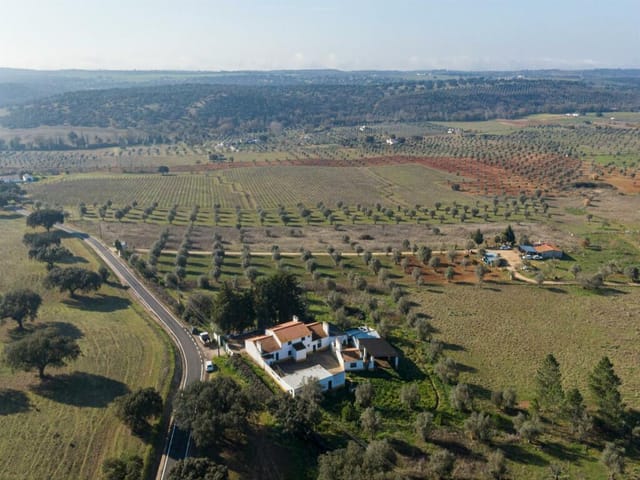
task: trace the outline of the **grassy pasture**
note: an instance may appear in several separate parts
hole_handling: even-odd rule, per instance
[[[514,387],[525,405],[534,398],[534,380],[536,371],[546,353],[554,353],[560,364],[565,388],[579,387],[585,396],[588,404],[594,405],[587,387],[589,373],[602,356],[609,355],[622,382],[621,392],[628,407],[637,409],[640,405],[640,380],[636,372],[640,354],[637,348],[637,328],[635,320],[640,313],[636,288],[616,288],[600,294],[589,294],[574,286],[545,287],[541,288],[529,285],[490,284],[481,288],[455,285],[413,291],[412,298],[421,305],[420,310],[431,316],[438,338],[445,342],[445,352],[463,367],[462,381],[474,386],[477,393],[476,408],[493,409],[489,404],[490,390]],[[599,479],[607,476],[599,459],[600,451],[592,447],[586,448],[559,435],[564,430],[548,427],[543,440],[548,446],[540,448],[524,444],[517,446],[502,438],[496,439],[495,446],[505,451],[513,478],[548,479],[548,465],[558,463],[571,478]],[[632,457],[627,458],[627,473],[640,471],[637,456],[631,451]],[[500,423],[511,422],[507,416],[501,416]]]
[[[52,379],[42,386],[33,373],[12,372],[0,363],[0,429],[3,433],[0,443],[0,478],[10,480],[43,479],[98,479],[102,462],[107,458],[130,454],[146,456],[151,448],[133,435],[115,417],[112,401],[120,395],[137,388],[151,386],[166,394],[173,371],[173,353],[169,340],[142,310],[134,305],[123,290],[106,284],[97,294],[71,300],[65,294],[44,290],[40,284],[46,272],[43,264],[29,261],[21,239],[25,231],[24,219],[0,214],[0,236],[3,246],[2,268],[5,273],[0,279],[0,291],[18,287],[35,288],[44,298],[37,321],[26,323],[29,329],[51,324],[57,325],[67,334],[77,336],[82,352],[81,357],[66,368],[47,370]],[[64,240],[65,245],[73,251],[79,266],[97,268],[97,261],[79,240]],[[5,344],[14,333],[14,321],[7,321],[0,329],[0,341]]]
[[[587,293],[575,286],[541,287],[503,284],[482,288],[472,288],[454,285],[428,292],[420,290],[414,292],[416,300],[425,312],[432,316],[434,326],[439,330],[438,337],[451,345],[450,355],[469,368],[464,380],[489,388],[516,387],[520,399],[529,400],[534,396],[533,378],[541,360],[547,353],[554,353],[561,365],[566,387],[577,386],[586,392],[588,374],[602,356],[609,355],[623,383],[622,390],[625,400],[630,407],[640,408],[640,378],[634,373],[640,360],[640,353],[637,348],[637,329],[634,320],[640,312],[636,299],[638,292],[632,287],[621,287],[598,294]]]

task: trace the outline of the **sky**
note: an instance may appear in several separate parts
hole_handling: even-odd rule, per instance
[[[260,70],[318,68],[399,70],[454,69],[466,70],[564,68],[568,69],[640,67],[640,0],[260,0],[0,0],[0,67],[47,69],[91,69]]]

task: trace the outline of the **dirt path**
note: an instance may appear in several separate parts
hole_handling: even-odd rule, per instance
[[[250,251],[251,256],[266,257],[270,257],[273,253],[269,251]],[[193,250],[189,251],[189,255],[213,255],[212,251]],[[299,257],[301,252],[280,252],[280,255],[286,257]],[[312,256],[317,257],[329,257],[332,255],[328,252],[324,251],[325,252],[311,252]],[[342,257],[352,257],[363,256],[355,252],[340,252]],[[243,251],[225,251],[225,255],[240,256]],[[385,252],[371,252],[373,256],[390,256],[392,255]],[[136,248],[135,251],[139,253],[148,253],[150,249],[140,248]],[[177,254],[177,250],[162,250],[162,254]],[[404,256],[416,255],[411,251],[400,252]],[[434,251],[433,254],[445,254],[442,252]]]

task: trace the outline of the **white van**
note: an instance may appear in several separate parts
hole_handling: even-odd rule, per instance
[[[210,373],[215,371],[215,367],[213,363],[211,361],[207,360],[205,363],[205,368],[206,372]]]

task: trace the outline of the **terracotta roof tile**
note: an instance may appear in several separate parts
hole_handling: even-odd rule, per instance
[[[341,352],[344,361],[349,362],[361,360],[361,353],[359,349],[355,348],[349,348],[347,349],[343,349]]]
[[[323,328],[323,324],[320,322],[316,322],[314,323],[308,324],[306,325],[308,329],[312,332],[312,340],[316,340],[322,338],[326,338],[327,336]]]
[[[252,342],[257,345],[260,344],[263,353],[270,353],[281,349],[276,340],[273,336],[269,335],[264,335],[262,336],[254,337],[247,340]]]
[[[283,343],[311,335],[311,332],[304,323],[295,321],[289,322],[276,326],[271,329],[280,342]]]
[[[536,251],[540,253],[545,252],[556,251],[560,251],[560,249],[552,245],[548,244],[540,244],[542,245],[537,245],[534,247]]]

